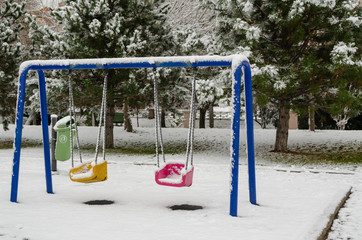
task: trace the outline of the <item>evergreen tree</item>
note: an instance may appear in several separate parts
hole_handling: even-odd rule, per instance
[[[213,105],[222,99],[231,97],[231,79],[230,70],[226,70],[222,68],[198,68],[196,76],[197,81],[196,98],[197,106],[200,114],[199,123],[199,128],[205,128],[206,114],[207,110],[209,110],[209,124],[212,129],[213,125]],[[219,45],[215,40],[215,37],[206,32],[202,29],[196,28],[190,24],[182,27],[174,31],[175,36],[177,49],[180,54],[193,55],[204,55],[217,53]]]
[[[226,75],[230,76],[230,72],[220,71],[218,74],[218,70],[211,70],[211,72],[204,74],[204,78],[200,77],[197,79],[196,92],[197,98],[198,108],[200,112],[199,125],[200,128],[205,128],[206,114],[207,110],[208,110],[218,101],[228,95],[230,98],[230,93],[229,89],[231,89],[230,78]]]
[[[48,112],[56,115],[61,116],[68,111],[68,86],[67,82],[63,81],[59,78],[46,77],[46,87],[47,102]],[[25,111],[29,116],[26,124],[34,124],[35,126],[38,117],[40,118],[41,107],[40,106],[40,96],[38,82],[39,80],[37,75],[31,72],[27,76],[26,96],[27,96],[25,107]]]
[[[181,113],[177,110],[189,106],[190,101],[191,97],[191,91],[190,87],[192,79],[189,75],[188,69],[184,68],[165,68],[161,69],[157,69],[156,76],[158,83],[158,95],[159,105],[161,109],[161,114],[160,118],[161,122],[161,127],[166,127],[166,117],[168,112],[171,112],[174,116],[174,118],[169,120],[175,121]],[[150,77],[153,75],[149,74],[148,76]],[[151,95],[153,98],[153,92]]]
[[[3,128],[7,131],[10,118],[15,115],[16,97],[16,86],[17,68],[21,59],[21,52],[23,48],[19,40],[19,34],[23,27],[19,20],[24,14],[24,4],[19,4],[11,0],[6,0],[0,4],[0,87],[0,117],[2,118]]]
[[[165,24],[165,14],[166,8],[158,8],[162,1],[158,0],[153,1],[135,0],[68,0],[66,6],[55,10],[50,14],[59,22],[59,27],[38,25],[34,19],[30,19],[31,34],[35,47],[32,52],[52,57],[65,58],[102,58],[156,56],[162,55],[172,44],[170,42],[169,31]],[[113,147],[113,122],[115,105],[125,106],[125,120],[128,127],[127,131],[133,131],[128,114],[128,107],[134,95],[138,95],[143,83],[137,80],[138,86],[129,81],[131,74],[134,74],[132,70],[113,70],[108,70],[107,121],[106,126],[107,136],[106,143],[107,147]],[[101,87],[103,73],[92,71],[92,76],[81,76],[86,81],[95,78],[92,82]],[[84,81],[77,86],[86,85]]]
[[[274,151],[287,151],[289,120],[289,110],[301,104],[308,104],[308,95],[312,94],[317,95],[322,91],[342,87],[341,82],[360,81],[361,61],[361,7],[357,0],[346,0],[342,1],[328,0],[319,0],[315,1],[305,0],[252,0],[237,0],[229,1],[219,0],[215,1],[203,0],[203,5],[214,11],[214,15],[217,21],[217,37],[225,54],[252,51],[249,57],[253,68],[253,86],[256,93],[257,102],[263,106],[269,102],[275,105],[279,110],[279,116]]]

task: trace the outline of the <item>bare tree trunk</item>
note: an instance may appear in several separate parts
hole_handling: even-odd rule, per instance
[[[132,124],[128,111],[129,111],[129,107],[128,102],[125,102],[124,105],[124,129],[128,132],[132,132],[133,130]]]
[[[208,111],[209,111],[209,126],[210,128],[214,128],[214,117],[213,104],[211,104]]]
[[[288,142],[289,119],[289,102],[285,101],[280,102],[279,111],[279,119],[277,127],[276,138],[274,150],[276,152],[287,152],[288,150],[287,146]]]
[[[313,98],[309,106],[309,130],[311,131],[315,131],[315,101],[313,97],[314,96],[310,96]]]
[[[208,108],[200,108],[200,113],[199,124],[199,128],[205,128],[206,115],[207,109]]]
[[[37,124],[38,120],[37,122],[38,118],[38,113],[36,113],[33,115],[32,124],[30,125],[37,125]]]
[[[166,122],[165,118],[166,114],[164,109],[162,109],[161,112],[161,128],[166,128]]]
[[[311,131],[315,131],[315,107],[314,105],[310,105],[309,108],[309,130]]]
[[[115,77],[114,71],[107,71],[108,76],[107,89],[107,95],[106,118],[106,122],[104,123],[106,136],[105,138],[106,148],[114,148],[114,135],[113,131],[114,125],[113,125],[115,113],[115,106],[113,92],[113,83],[114,75]]]
[[[109,104],[108,106],[107,104],[106,122],[105,126],[106,136],[106,140],[105,138],[106,144],[106,148],[114,148],[114,136],[113,132],[114,124],[113,126],[115,112],[114,105],[115,104]]]
[[[139,110],[140,109],[136,108],[136,113],[137,123],[137,127],[139,127]]]
[[[91,122],[93,123],[91,123],[93,127],[97,125],[95,123],[96,119],[95,121],[95,116],[93,112],[92,112],[91,116],[92,118]]]

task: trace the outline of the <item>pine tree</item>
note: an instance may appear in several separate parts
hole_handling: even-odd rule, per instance
[[[11,0],[7,0],[0,4],[0,87],[0,116],[2,119],[3,127],[6,131],[11,118],[15,112],[16,100],[16,86],[17,68],[21,59],[21,53],[23,48],[19,40],[19,34],[23,27],[19,20],[24,14],[24,4],[19,4]]]
[[[161,119],[161,127],[166,127],[166,117],[168,112],[171,112],[174,116],[174,118],[169,120],[176,121],[179,115],[184,114],[179,112],[179,109],[183,109],[187,106],[188,107],[190,102],[191,96],[191,91],[190,87],[192,79],[189,75],[189,69],[183,68],[165,68],[163,69],[157,69],[156,75],[156,79],[158,82],[158,99],[161,112],[160,121]],[[151,79],[151,73],[147,76]],[[150,95],[153,97],[153,94]]]
[[[231,78],[230,71],[222,68],[198,68],[196,75],[197,82],[196,97],[197,106],[200,114],[199,123],[199,128],[205,128],[206,117],[206,113],[209,109],[209,125],[211,129],[213,126],[213,106],[220,100],[231,97]],[[209,34],[206,30],[210,28],[207,27],[203,28],[195,27],[195,23],[194,23],[181,26],[173,32],[177,41],[176,47],[180,54],[193,55],[204,55],[217,53],[218,48],[218,44],[215,40],[214,36]]]
[[[66,6],[52,11],[51,15],[58,22],[59,27],[38,25],[34,19],[30,19],[31,34],[35,47],[32,52],[52,57],[65,58],[102,58],[155,56],[163,54],[171,45],[169,31],[165,24],[165,14],[166,8],[157,8],[162,1],[120,0],[68,0]],[[132,98],[139,93],[142,83],[137,87],[131,89],[129,80],[132,74],[132,70],[113,70],[108,70],[107,121],[106,127],[107,135],[106,143],[107,147],[113,147],[113,129],[114,107],[124,105],[127,110]],[[99,80],[95,82],[101,87],[102,78],[104,74],[93,72],[93,76],[82,76],[87,81],[95,76]],[[128,116],[128,111],[125,111],[125,120],[128,127],[127,131],[133,131]],[[129,90],[133,89],[137,92]]]
[[[204,71],[204,77],[198,77],[197,82],[196,92],[197,98],[198,108],[200,112],[199,125],[200,128],[205,128],[206,126],[205,121],[206,123],[206,112],[217,102],[221,99],[227,96],[231,97],[230,96],[230,91],[228,92],[229,89],[231,89],[230,78],[230,71],[217,71],[220,69],[216,69],[210,70],[209,68],[209,72]]]
[[[346,0],[342,1],[328,0],[311,1],[307,0],[253,0],[213,1],[203,0],[203,5],[214,11],[217,22],[217,36],[224,54],[249,52],[253,70],[253,84],[258,102],[263,104],[272,103],[279,109],[279,116],[274,151],[287,151],[289,119],[289,110],[302,104],[308,104],[310,94],[317,95],[334,87],[341,87],[340,82],[360,79],[361,59],[361,7],[357,0]]]

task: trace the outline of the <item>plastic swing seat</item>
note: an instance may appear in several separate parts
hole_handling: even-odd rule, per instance
[[[188,187],[192,185],[192,184],[194,168],[192,165],[186,172],[185,168],[185,164],[181,163],[169,163],[164,166],[156,171],[155,176],[156,183],[160,185],[176,187]]]
[[[69,175],[71,180],[76,182],[87,183],[98,182],[107,180],[107,161],[103,161],[102,163],[96,164],[93,162],[88,162],[83,164],[78,167],[74,168],[70,170]]]

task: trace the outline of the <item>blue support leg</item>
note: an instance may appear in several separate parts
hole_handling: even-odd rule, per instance
[[[21,143],[22,139],[23,117],[24,112],[25,92],[26,80],[27,70],[26,70],[21,73],[21,74],[19,78],[18,95],[17,104],[16,121],[15,134],[14,146],[13,167],[12,176],[10,201],[13,202],[17,202],[18,189],[19,173],[20,163]]]
[[[230,202],[230,215],[235,217],[237,216],[238,194],[238,186],[239,154],[240,118],[240,104],[241,82],[241,65],[234,71],[233,93],[233,97],[232,95],[233,101],[234,111],[232,125],[232,148],[231,171],[231,181]]]
[[[45,167],[46,185],[47,193],[53,193],[52,183],[51,166],[50,152],[49,141],[48,115],[47,110],[47,100],[46,95],[45,78],[44,73],[42,70],[38,70],[39,82],[40,99],[41,107],[41,111],[42,131],[43,135],[44,157]]]
[[[246,120],[247,142],[247,147],[248,165],[249,187],[249,199],[250,203],[257,205],[256,196],[256,187],[255,164],[254,140],[253,117],[253,110],[252,89],[251,70],[248,62],[244,60],[243,64],[244,68],[244,84],[245,94],[246,116]]]

